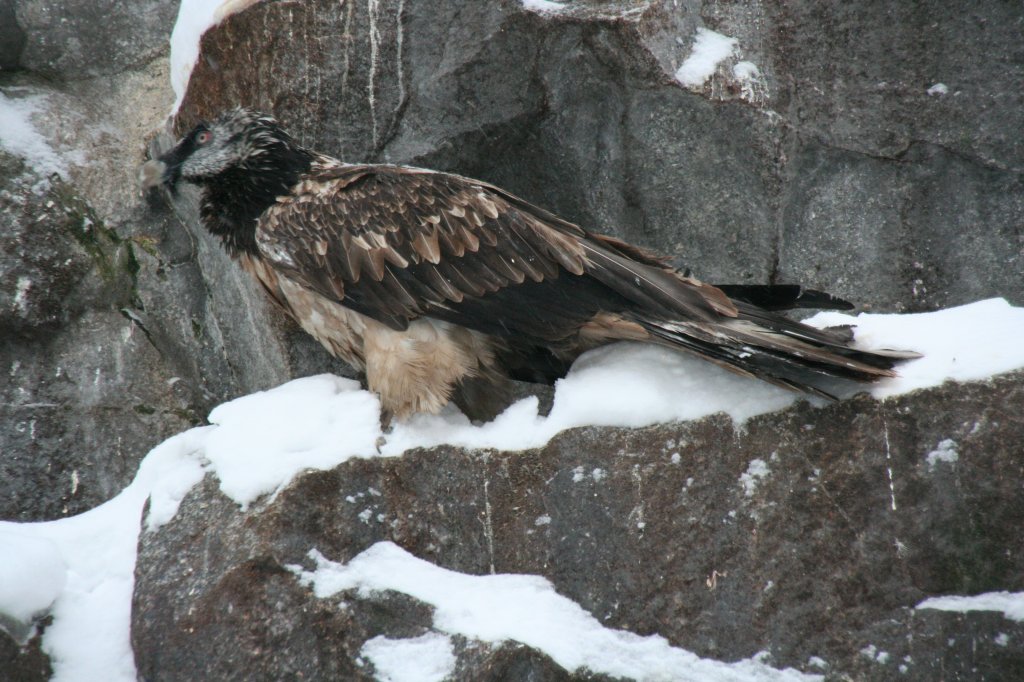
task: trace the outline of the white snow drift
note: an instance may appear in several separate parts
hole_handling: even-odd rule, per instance
[[[451,571],[415,557],[393,543],[379,541],[344,565],[329,561],[316,551],[309,553],[318,566],[313,572],[291,567],[303,583],[312,586],[315,596],[326,599],[348,589],[368,593],[390,590],[404,593],[434,607],[434,627],[441,632],[487,643],[518,642],[544,652],[567,671],[584,669],[618,678],[651,681],[660,680],[720,682],[821,679],[791,670],[776,670],[752,658],[731,664],[702,659],[690,652],[670,646],[662,636],[642,637],[626,631],[609,629],[573,601],[557,594],[549,581],[539,576],[507,574],[476,576]]]

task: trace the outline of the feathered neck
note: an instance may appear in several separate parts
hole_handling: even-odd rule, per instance
[[[315,154],[288,141],[281,141],[266,147],[250,161],[222,172],[204,183],[200,211],[204,226],[213,234],[220,237],[224,246],[234,258],[242,253],[258,254],[255,234],[257,221],[261,214],[276,202],[277,198],[290,193],[291,189],[310,168]]]

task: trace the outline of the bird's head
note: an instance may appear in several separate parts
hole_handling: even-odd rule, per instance
[[[222,114],[214,120],[198,124],[170,150],[158,158],[145,162],[140,171],[140,181],[144,190],[163,185],[173,189],[180,180],[203,185],[237,171],[246,174],[278,171],[280,166],[293,166],[296,159],[307,155],[281,127],[273,117],[245,108],[236,108]]]
[[[259,216],[280,197],[287,194],[311,165],[315,155],[297,144],[272,117],[245,108],[237,108],[227,112],[210,122],[197,125],[168,152],[142,166],[139,177],[144,190],[165,186],[173,192],[178,182],[183,180],[203,187],[200,214],[203,225],[212,233],[218,236],[232,253],[257,251],[255,233]]]

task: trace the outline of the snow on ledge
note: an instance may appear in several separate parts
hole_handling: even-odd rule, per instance
[[[244,508],[256,498],[284,487],[301,471],[307,469],[330,469],[352,456],[364,456],[376,452],[376,442],[381,433],[379,403],[375,396],[359,389],[359,382],[329,375],[293,380],[273,390],[242,397],[216,407],[210,414],[209,421],[216,426],[204,443],[204,456],[220,480],[221,490]]]
[[[899,377],[878,382],[870,391],[872,396],[881,399],[939,385],[948,380],[960,382],[978,380],[1024,367],[1024,309],[1011,306],[1004,298],[995,298],[928,313],[896,315],[870,314],[863,313],[856,316],[830,312],[818,314],[804,322],[816,326],[856,325],[855,336],[858,346],[867,349],[894,348],[919,351],[924,357],[899,365]]]
[[[24,646],[34,633],[35,628],[28,625],[36,615],[46,613],[63,591],[67,582],[67,567],[57,545],[49,539],[8,529],[0,529],[0,578],[0,620],[4,615],[27,626],[19,632],[9,633]],[[30,582],[23,579],[27,575],[33,576]]]
[[[758,415],[783,409],[804,397],[757,380],[737,375],[701,359],[647,344],[623,343],[592,350],[578,359],[567,376],[557,382],[553,408],[547,417],[539,416],[537,398],[524,398],[488,424],[474,425],[455,410],[438,415],[417,415],[405,423],[397,424],[381,449],[383,454],[398,455],[411,448],[448,444],[472,448],[519,450],[543,446],[560,431],[581,426],[639,427],[664,422],[694,420],[717,413],[727,413],[737,424]],[[923,358],[900,364],[898,377],[882,380],[866,390],[879,400],[950,381],[972,381],[1024,367],[1024,308],[1011,307],[1004,299],[991,299],[931,313],[905,315],[820,313],[805,321],[815,327],[854,325],[857,345],[869,349],[889,348],[922,352]]]
[[[9,97],[0,90],[0,148],[25,160],[26,163],[41,179],[34,189],[39,194],[49,186],[48,178],[55,174],[66,177],[69,169],[64,157],[55,150],[32,122],[32,117],[45,109],[47,99],[45,95],[30,95],[22,97]]]
[[[373,664],[377,679],[389,682],[443,682],[455,673],[456,660],[450,638],[439,633],[430,632],[415,638],[394,639],[381,635],[366,640],[359,653]]]
[[[738,45],[737,40],[702,27],[697,29],[696,35],[690,54],[675,73],[676,80],[686,87],[692,89],[700,89],[715,72],[719,64],[733,55]]]
[[[495,644],[507,641],[522,643],[550,656],[559,666],[571,672],[585,668],[594,673],[635,680],[699,680],[713,682],[821,680],[821,676],[804,674],[791,669],[776,670],[753,658],[731,663],[703,659],[684,649],[673,647],[660,635],[643,637],[627,631],[608,629],[576,603],[557,593],[548,579],[533,575],[507,574],[475,576],[448,570],[416,557],[389,541],[376,543],[345,564],[333,563],[314,549],[309,555],[316,562],[316,569],[308,572],[297,566],[288,567],[320,598],[328,598],[346,590],[357,590],[362,594],[393,590],[434,606],[434,627],[441,632]]]
[[[568,7],[568,0],[562,0],[557,2],[552,0],[521,0],[523,8],[531,12],[542,14],[551,14],[564,12]]]
[[[134,481],[115,498],[80,515],[47,522],[26,523],[0,522],[0,558],[21,555],[24,561],[6,563],[2,577],[4,588],[0,593],[0,613],[15,614],[19,606],[26,609],[55,597],[50,612],[54,619],[44,632],[41,649],[50,657],[53,670],[52,682],[78,682],[82,680],[104,680],[110,682],[134,682],[137,677],[130,641],[131,599],[142,508],[149,497],[157,518],[166,522],[174,515],[181,499],[204,475],[197,453],[199,444],[212,427],[198,427],[175,436],[154,448],[143,460]],[[18,548],[27,536],[39,540],[29,557]],[[63,581],[63,589],[52,595],[50,591]],[[32,593],[31,600],[22,593]]]
[[[974,611],[994,611],[1001,612],[1008,619],[1024,623],[1024,592],[1013,593],[1005,591],[999,591],[970,596],[944,596],[929,598],[918,604],[915,608],[919,610],[929,609],[964,613]]]
[[[144,527],[150,531],[171,520],[185,494],[208,473],[215,473],[224,492],[244,508],[264,494],[274,494],[305,469],[331,469],[352,457],[399,455],[407,449],[445,443],[512,450],[541,446],[562,429],[586,425],[641,426],[661,421],[696,419],[720,411],[738,420],[784,408],[799,398],[795,394],[727,372],[707,362],[650,346],[622,344],[586,353],[557,385],[554,406],[548,418],[538,415],[536,398],[522,399],[489,424],[474,425],[454,411],[438,416],[420,416],[397,426],[381,445],[378,398],[351,380],[325,375],[305,378],[223,404],[210,413],[211,426],[195,428],[168,439],[144,457],[135,480],[113,500],[78,516],[42,523],[0,522],[0,557],[19,556],[0,571],[0,613],[24,622],[48,606],[54,619],[43,635],[43,649],[52,658],[55,681],[93,679],[128,682],[136,679],[129,634],[134,569],[143,504],[151,501]],[[856,341],[867,348],[888,347],[921,351],[925,356],[900,366],[901,376],[875,385],[870,393],[880,399],[945,382],[979,379],[1024,367],[1024,308],[1015,308],[1000,298],[916,316],[820,313],[809,321],[813,325],[857,324]],[[579,645],[608,641],[611,651],[636,653],[638,666],[650,652],[732,675],[721,679],[762,679],[733,666],[701,660],[660,640],[599,629],[582,609],[554,593],[544,579],[527,576],[492,576],[497,585],[522,584],[568,621],[581,626]],[[425,572],[442,570],[387,549],[365,562],[393,562]],[[587,648],[560,660],[568,667],[606,654]],[[482,579],[454,576],[451,580],[476,591]],[[939,608],[951,602],[928,600],[917,608]],[[359,563],[350,563],[345,574],[354,581]],[[749,670],[772,670],[751,660]],[[1018,613],[1015,601],[1003,611]],[[766,473],[756,464],[749,474]]]

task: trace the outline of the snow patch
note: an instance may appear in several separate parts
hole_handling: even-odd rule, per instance
[[[0,563],[0,614],[5,615],[26,626],[30,624],[33,618],[49,609],[61,594],[67,581],[67,568],[57,545],[48,539],[20,533],[16,530],[0,529],[0,555],[3,559]]]
[[[768,92],[766,83],[761,77],[760,69],[753,62],[747,61],[740,61],[733,66],[732,71],[733,75],[740,87],[740,95],[742,99],[755,104],[760,104],[768,99]]]
[[[357,590],[362,595],[391,590],[403,593],[434,607],[434,628],[444,633],[495,644],[512,640],[540,650],[569,672],[585,668],[594,673],[629,679],[656,680],[702,679],[711,682],[731,680],[819,680],[819,676],[806,675],[791,669],[777,670],[751,658],[731,664],[703,659],[686,650],[673,647],[661,636],[642,637],[626,631],[608,629],[574,602],[558,594],[549,581],[539,576],[508,574],[474,576],[447,570],[414,556],[391,542],[378,542],[345,564],[334,563],[315,550],[309,552],[317,567],[313,572],[291,567],[303,584],[311,587],[317,598],[330,598],[345,590]]]
[[[376,674],[376,679],[382,682],[442,682],[455,672],[456,660],[450,638],[440,633],[427,633],[419,637],[407,639],[391,639],[384,636],[377,636],[367,641],[361,649],[360,653],[373,664]]]
[[[32,123],[32,117],[43,111],[46,100],[45,95],[34,95],[15,98],[9,97],[0,90],[0,147],[12,154],[24,159],[27,164],[36,174],[45,179],[55,174],[66,176],[69,171],[64,159],[51,146],[46,139]]]
[[[916,609],[929,609],[964,613],[974,611],[993,611],[1002,612],[1007,619],[1024,623],[1024,592],[1013,593],[1005,591],[999,591],[970,596],[943,596],[926,599],[917,605]]]
[[[732,56],[737,47],[737,40],[702,27],[697,29],[696,35],[690,54],[676,72],[675,77],[681,84],[690,89],[700,89],[715,72],[721,62]]]
[[[760,76],[760,72],[757,66],[753,63],[749,61],[739,61],[732,67],[733,74],[739,81],[749,81],[758,79]]]
[[[953,464],[957,462],[959,458],[956,441],[949,439],[943,439],[937,446],[935,450],[933,450],[926,455],[926,460],[930,468],[933,469],[941,462]]]
[[[878,650],[876,646],[871,643],[860,650],[860,653],[864,656],[880,664],[887,664],[891,657],[888,652]]]
[[[948,380],[961,382],[981,379],[1024,367],[1024,344],[1019,343],[1024,336],[1024,308],[1013,307],[1004,298],[993,298],[962,306],[927,313],[898,315],[863,313],[855,316],[832,312],[820,313],[804,322],[813,326],[856,325],[855,336],[858,347],[870,350],[886,348],[919,351],[924,357],[898,365],[899,377],[881,380],[870,389],[870,394],[876,398],[884,398],[942,384]]]
[[[567,10],[568,2],[557,2],[550,0],[521,0],[523,8],[529,11],[544,14],[559,13]]]
[[[331,469],[352,456],[374,454],[379,431],[380,411],[377,397],[360,389],[358,382],[330,375],[320,375],[293,381],[275,389],[246,396],[218,406],[209,414],[209,421],[219,427],[211,433],[205,444],[205,455],[217,472],[221,490],[244,508],[260,496],[283,488],[303,469]]]
[[[16,293],[13,301],[16,307],[22,316],[28,315],[28,302],[27,295],[32,285],[31,280],[27,277],[23,276],[19,276],[16,285]]]
[[[761,480],[769,474],[770,470],[766,462],[760,459],[754,459],[749,464],[746,472],[740,475],[739,482],[743,488],[746,497],[752,497]]]

